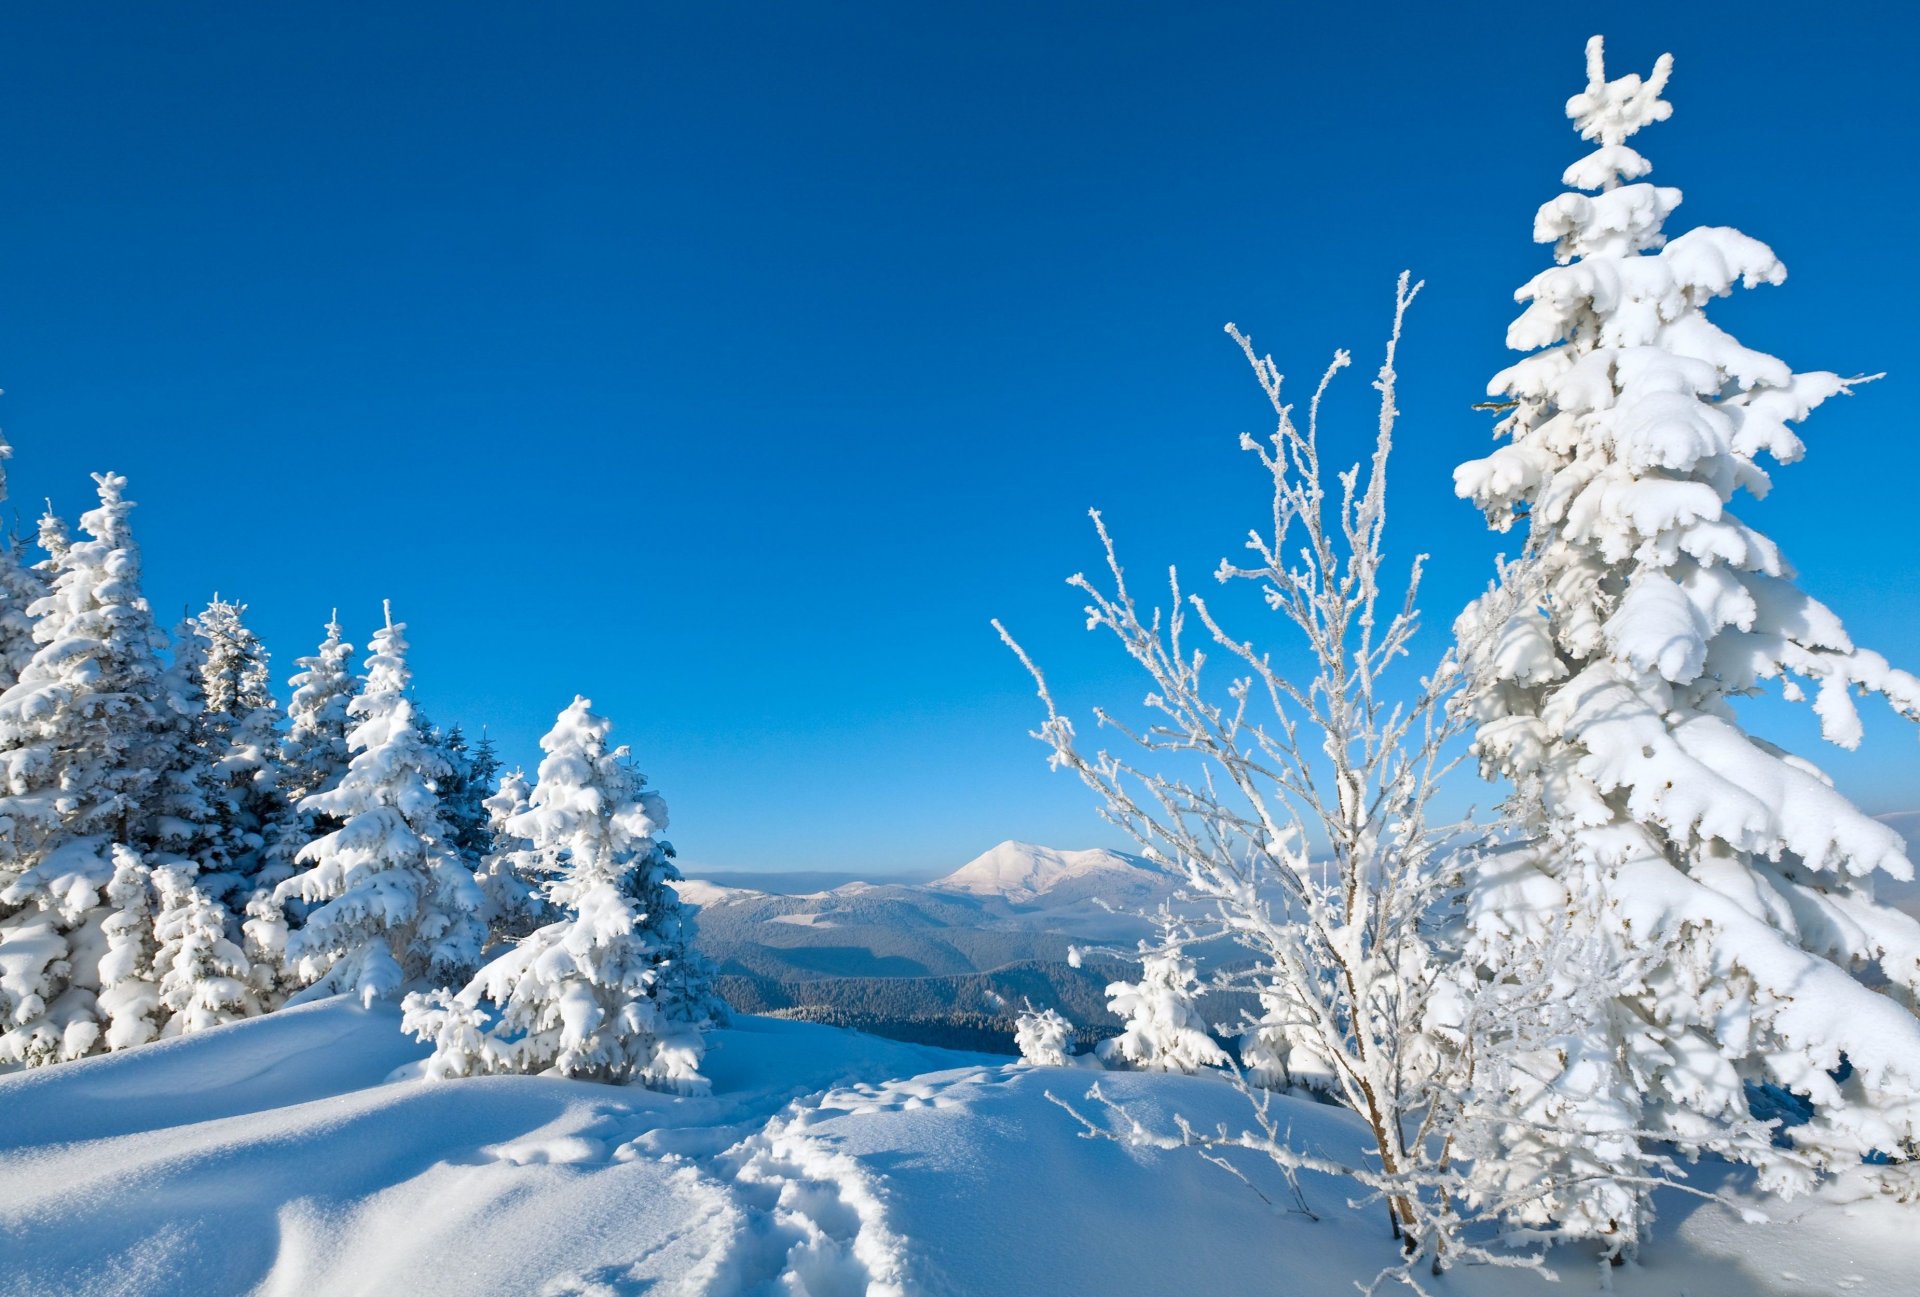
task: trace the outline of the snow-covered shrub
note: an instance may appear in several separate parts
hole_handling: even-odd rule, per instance
[[[477,886],[449,844],[434,785],[446,772],[444,761],[424,743],[413,721],[403,627],[390,618],[373,639],[363,687],[347,708],[355,724],[348,741],[353,758],[337,786],[305,798],[302,809],[333,817],[341,826],[305,847],[297,859],[308,868],[277,886],[274,899],[283,905],[296,897],[312,906],[303,925],[286,937],[286,958],[307,988],[297,1000],[349,992],[367,1001],[419,983],[446,984],[464,979],[478,962],[485,933],[475,915],[482,901]]]
[[[1761,498],[1772,485],[1760,456],[1791,464],[1805,450],[1792,425],[1860,380],[1800,371],[1740,344],[1708,318],[1706,305],[1735,288],[1781,283],[1786,271],[1769,247],[1730,228],[1700,227],[1670,238],[1662,228],[1682,194],[1641,181],[1651,167],[1625,140],[1668,115],[1665,56],[1649,77],[1606,78],[1599,38],[1588,45],[1588,84],[1566,110],[1594,151],[1566,171],[1568,191],[1540,208],[1533,229],[1558,262],[1523,286],[1507,344],[1530,354],[1492,380],[1507,445],[1456,470],[1456,485],[1501,531],[1523,521],[1541,595],[1516,602],[1500,587],[1460,617],[1463,638],[1497,638],[1473,691],[1476,750],[1488,774],[1510,781],[1526,847],[1490,857],[1471,887],[1471,950],[1488,985],[1558,973],[1543,954],[1569,922],[1587,927],[1585,941],[1558,945],[1633,970],[1614,999],[1510,1064],[1512,1130],[1504,1156],[1516,1175],[1562,1183],[1521,1216],[1525,1224],[1632,1246],[1647,1216],[1645,1170],[1656,1143],[1749,1161],[1774,1190],[1805,1188],[1813,1171],[1912,1148],[1920,1134],[1920,922],[1874,900],[1873,878],[1913,873],[1898,834],[1858,810],[1812,763],[1746,731],[1736,700],[1768,690],[1811,703],[1826,740],[1851,749],[1862,736],[1855,695],[1879,695],[1899,714],[1920,721],[1920,680],[1852,642],[1837,615],[1802,591],[1778,546],[1731,511],[1738,492]],[[1746,1086],[1773,1085],[1811,1097],[1813,1115],[1782,1148],[1748,1110]]]
[[[1029,1003],[1016,1019],[1015,1042],[1023,1061],[1036,1066],[1067,1066],[1069,1062],[1069,1045],[1072,1034],[1071,1023],[1055,1009],[1037,1009]]]
[[[724,1010],[713,996],[703,962],[690,946],[672,881],[678,878],[660,834],[668,821],[664,802],[629,765],[627,749],[606,746],[610,724],[578,697],[541,741],[544,757],[526,808],[506,821],[505,832],[527,840],[511,866],[521,876],[540,878],[546,900],[564,914],[485,966],[462,991],[414,994],[405,1001],[404,1029],[435,1044],[427,1075],[441,1078],[502,1071],[552,1074],[691,1092],[706,1087],[698,1072],[704,1027]]]

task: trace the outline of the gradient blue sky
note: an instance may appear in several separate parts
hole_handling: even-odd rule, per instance
[[[1049,667],[1070,702],[1140,692],[1082,621],[1062,577],[1098,560],[1084,511],[1102,506],[1140,577],[1174,560],[1200,578],[1261,514],[1263,482],[1235,438],[1267,427],[1262,398],[1220,326],[1233,319],[1304,383],[1341,344],[1360,362],[1334,412],[1364,438],[1370,373],[1402,266],[1428,280],[1406,339],[1393,540],[1436,554],[1426,605],[1439,625],[1486,577],[1497,543],[1450,493],[1449,468],[1486,446],[1487,417],[1469,409],[1499,366],[1513,288],[1547,262],[1527,233],[1579,145],[1561,115],[1598,13],[1621,69],[1675,52],[1674,119],[1636,141],[1688,199],[1675,224],[1731,223],[1775,244],[1794,278],[1721,309],[1741,337],[1798,365],[1894,374],[1808,424],[1809,457],[1754,516],[1865,641],[1920,662],[1911,250],[1916,199],[1911,9],[1849,5],[1502,6],[1008,4],[465,4],[10,5],[0,20],[5,196],[0,213],[0,419],[14,443],[13,508],[81,511],[94,468],[129,474],[154,604],[166,620],[215,591],[247,601],[284,677],[336,603],[360,645],[388,596],[411,628],[420,697],[436,719],[488,726],[517,760],[578,690],[609,715],[674,808],[674,839],[693,866],[920,868],[955,864],[1006,836],[1073,846],[1112,840],[1076,783],[1044,771],[1029,685],[987,625],[1002,616]],[[1870,810],[1920,806],[1920,745],[1883,714],[1859,756],[1820,755]]]

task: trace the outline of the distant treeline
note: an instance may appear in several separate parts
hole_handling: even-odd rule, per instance
[[[1105,989],[1109,982],[1137,975],[1137,967],[1124,960],[1089,957],[1078,969],[1064,962],[1026,961],[987,972],[938,977],[829,977],[803,980],[774,978],[740,971],[737,964],[720,975],[717,986],[734,1010],[846,1027],[897,1040],[991,1053],[1015,1055],[1014,1023],[1026,1006],[1057,1009],[1073,1024],[1076,1049],[1084,1050],[1120,1031],[1121,1021],[1106,1009]],[[1212,995],[1202,1002],[1209,1018],[1217,1022],[1236,1022],[1240,1005]]]

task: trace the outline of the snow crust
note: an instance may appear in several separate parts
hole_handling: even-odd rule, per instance
[[[827,1294],[1142,1294],[1193,1291],[1202,1265],[1209,1294],[1340,1293],[1375,1273],[1386,1245],[1378,1211],[1348,1207],[1349,1187],[1307,1177],[1304,1189],[1319,1221],[1280,1211],[1193,1154],[1085,1140],[1047,1092],[1078,1102],[1091,1074],[908,1045],[809,1024],[750,1017],[710,1035],[711,1094],[694,1098],[552,1078],[506,1076],[430,1084],[415,1080],[426,1050],[399,1032],[397,1007],[334,998],[154,1045],[0,1079],[0,1294],[313,1297],[398,1292],[414,1297]],[[1672,1199],[1642,1260],[1604,1276],[1618,1293],[1725,1297],[1818,1291],[1892,1295],[1912,1291],[1902,1208],[1861,1194],[1843,1178],[1767,1229],[1743,1225],[1733,1209]],[[1244,1121],[1243,1101],[1219,1079],[1129,1072],[1101,1075],[1100,1085],[1144,1120],[1163,1125],[1178,1111],[1203,1126]],[[1343,1109],[1283,1098],[1302,1147],[1349,1152],[1363,1133]],[[1538,1276],[1473,1268],[1447,1277],[1445,1291],[1499,1297],[1542,1290]],[[1599,1291],[1603,1277],[1582,1253],[1558,1256],[1562,1292]],[[1243,1168],[1275,1203],[1287,1201],[1267,1166]]]

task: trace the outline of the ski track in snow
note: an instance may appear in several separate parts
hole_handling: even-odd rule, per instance
[[[760,1297],[775,1294],[804,1294],[808,1297],[907,1297],[909,1244],[888,1225],[885,1181],[809,1129],[832,1116],[956,1106],[943,1092],[953,1085],[989,1082],[994,1069],[974,1070],[828,1089],[795,1100],[752,1133],[716,1151],[702,1153],[738,1128],[651,1127],[613,1151],[615,1162],[643,1158],[682,1164],[683,1184],[699,1186],[726,1227],[727,1239],[665,1291],[689,1297]],[[660,1250],[657,1245],[631,1262],[557,1277],[543,1288],[541,1297],[620,1297],[652,1289],[649,1263]],[[582,1141],[566,1137],[503,1149],[506,1156],[558,1160]]]

